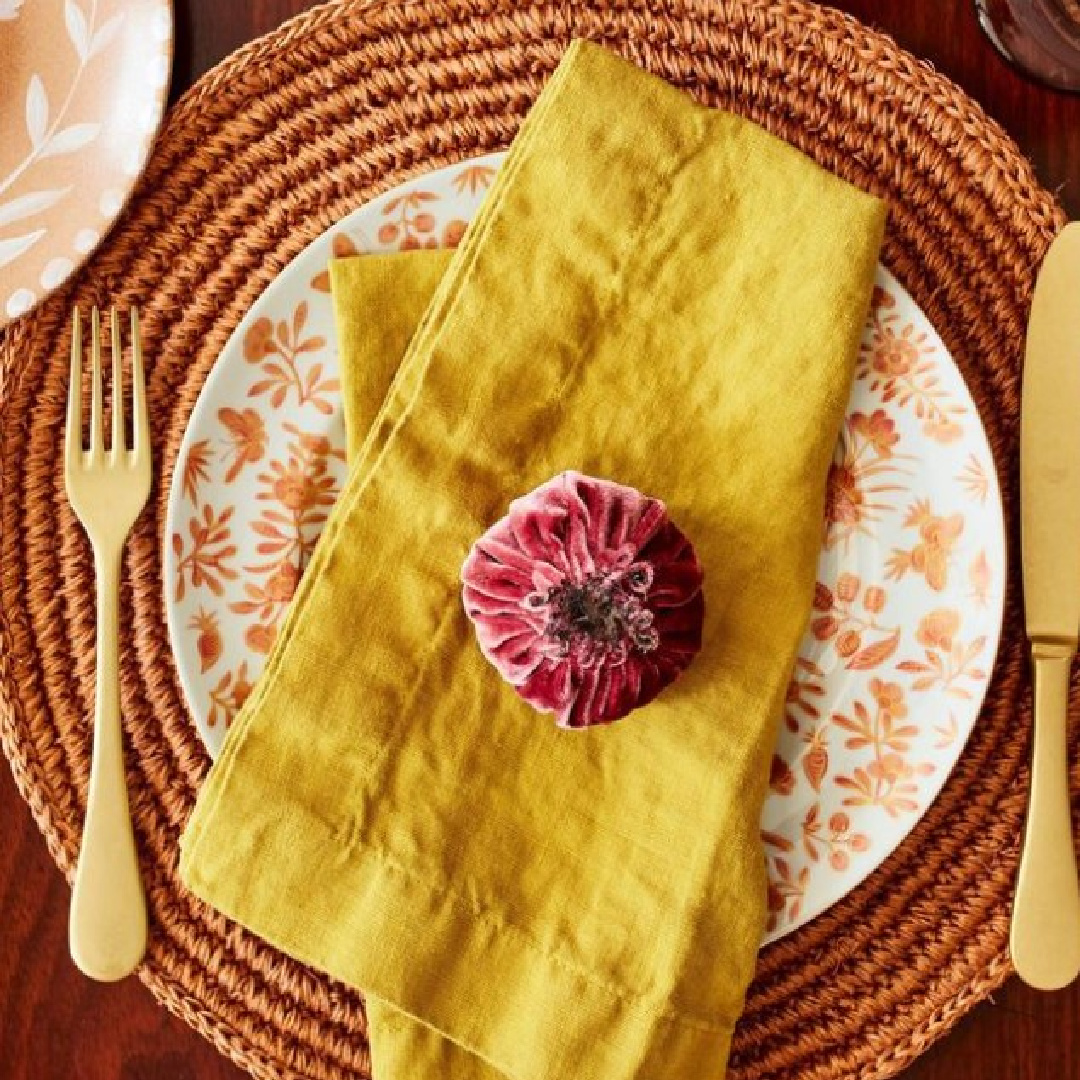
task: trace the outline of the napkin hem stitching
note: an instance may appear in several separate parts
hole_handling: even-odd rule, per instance
[[[465,910],[501,934],[505,933],[519,940],[528,951],[538,955],[588,986],[606,992],[624,1008],[634,1009],[649,1006],[650,994],[630,990],[608,980],[600,978],[571,958],[549,950],[539,943],[527,930],[512,922],[490,907],[454,889],[448,882],[440,881],[433,883],[429,875],[410,866],[383,848],[360,838],[350,818],[340,830],[328,820],[313,813],[306,805],[293,802],[294,807],[340,842],[345,839],[345,849],[362,859],[371,858],[391,872],[423,888],[426,897],[433,896],[436,885],[455,907]],[[650,1010],[650,1014],[671,1023],[709,1032],[729,1032],[732,1021],[728,1022],[706,1019],[694,1013],[674,1009],[670,1007]]]

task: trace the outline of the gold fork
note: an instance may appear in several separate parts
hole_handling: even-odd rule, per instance
[[[120,323],[116,308],[111,311],[113,394],[110,449],[104,448],[100,316],[95,306],[92,312],[92,380],[89,449],[83,449],[81,400],[82,332],[79,310],[74,312],[65,448],[65,475],[68,498],[91,542],[94,551],[97,604],[96,663],[96,701],[92,759],[85,824],[72,895],[69,924],[69,947],[74,962],[88,977],[111,982],[132,972],[144,954],[147,935],[147,915],[126,791],[120,712],[118,643],[120,569],[124,542],[148,498],[151,482],[151,451],[137,311],[131,310],[132,396],[133,447],[126,448]]]

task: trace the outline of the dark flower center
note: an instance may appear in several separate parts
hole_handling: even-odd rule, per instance
[[[553,647],[554,654],[560,657],[573,655],[586,664],[603,660],[619,662],[625,659],[631,647],[644,654],[655,650],[659,644],[659,636],[654,626],[654,616],[645,603],[654,576],[648,563],[635,563],[627,570],[593,575],[580,582],[565,581],[553,587],[545,594],[532,594],[526,602],[533,610],[546,611],[547,619],[543,633]]]

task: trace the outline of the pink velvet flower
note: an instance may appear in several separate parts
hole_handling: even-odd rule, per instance
[[[464,603],[484,655],[527,702],[542,712],[554,712],[558,726],[576,728],[612,722],[651,700],[686,668],[700,648],[704,610],[701,567],[688,539],[669,519],[664,504],[629,487],[567,471],[512,503],[508,514],[476,541],[462,569]]]

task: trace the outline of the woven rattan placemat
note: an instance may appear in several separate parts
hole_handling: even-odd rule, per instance
[[[1025,798],[1029,710],[1017,581],[1016,460],[1022,339],[1036,266],[1064,217],[1010,139],[951,83],[852,19],[808,3],[741,0],[558,3],[424,0],[408,4],[337,4],[313,10],[229,58],[188,92],[168,118],[145,177],[112,236],[71,284],[10,330],[0,354],[0,731],[15,777],[61,869],[72,873],[88,775],[93,686],[94,601],[91,556],[64,497],[60,456],[72,304],[139,305],[148,360],[157,472],[154,494],[127,552],[122,607],[123,697],[129,737],[129,781],[154,930],[142,977],[158,998],[258,1077],[366,1077],[365,1022],[359,995],[287,959],[194,901],[176,881],[177,840],[208,762],[185,708],[167,640],[161,581],[161,553],[168,490],[180,441],[199,389],[230,333],[258,294],[305,244],[354,207],[411,175],[508,144],[540,86],[573,35],[599,39],[711,104],[739,111],[789,140],[841,175],[886,197],[892,206],[886,261],[928,314],[960,365],[981,411],[1001,474],[1013,554],[1004,638],[987,704],[955,775],[909,839],[865,884],[817,920],[765,951],[736,1040],[733,1079],[886,1077],[898,1071],[1008,976],[1007,917]]]

